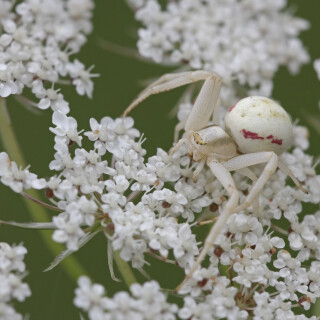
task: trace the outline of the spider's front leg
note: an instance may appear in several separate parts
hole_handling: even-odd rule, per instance
[[[198,130],[206,126],[212,114],[213,114],[214,124],[219,124],[219,116],[218,118],[219,111],[216,107],[222,83],[221,79],[216,73],[200,70],[199,71],[187,72],[172,74],[166,74],[143,90],[139,95],[128,107],[124,112],[122,116],[127,116],[136,106],[151,95],[171,90],[178,87],[198,81],[205,80],[194,105],[185,123],[185,130]],[[178,129],[182,130],[181,125]]]
[[[210,72],[204,71],[196,71],[192,72],[186,72],[167,74],[164,75],[157,80],[152,83],[140,93],[136,99],[131,103],[123,113],[123,116],[127,116],[135,107],[150,96],[152,95],[171,90],[178,87],[195,82],[200,80],[204,80],[208,78],[212,75]]]
[[[213,161],[208,161],[208,165],[216,177],[227,191],[229,195],[229,198],[216,222],[213,226],[208,235],[204,243],[202,250],[196,260],[191,269],[183,281],[175,290],[177,292],[183,287],[192,276],[193,274],[201,264],[208,252],[212,247],[217,237],[220,233],[222,229],[229,217],[234,211],[234,208],[237,207],[239,199],[239,192],[236,187],[232,177],[229,171],[225,168],[224,164],[218,162],[211,160]]]
[[[207,126],[210,118],[213,115],[214,125],[219,125],[219,114],[220,112],[218,102],[220,92],[222,84],[221,78],[215,74],[211,73],[209,77],[207,77],[199,93],[188,117],[182,122],[177,124],[175,130],[174,141],[175,145],[168,153],[172,153],[179,149],[181,145],[188,142],[196,132]],[[178,141],[178,135],[179,131],[184,128],[185,130],[185,136]],[[195,171],[194,180],[195,182],[197,180],[197,176],[203,166],[203,162],[200,169]],[[199,77],[205,75],[206,71],[199,71]],[[194,75],[192,79],[195,79]]]

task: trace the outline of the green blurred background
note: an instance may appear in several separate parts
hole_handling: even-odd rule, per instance
[[[134,19],[133,13],[123,0],[97,0],[93,18],[94,30],[78,58],[88,66],[95,64],[94,72],[100,73],[100,77],[96,78],[93,99],[77,96],[73,87],[63,87],[62,92],[70,103],[71,111],[70,115],[78,120],[78,129],[89,130],[89,119],[93,117],[99,119],[105,116],[117,117],[145,85],[146,80],[156,78],[172,69],[126,57],[107,51],[100,46],[99,40],[104,39],[134,49],[136,42],[136,32],[139,25]],[[32,297],[22,304],[16,304],[18,310],[25,314],[29,314],[32,320],[79,319],[79,312],[72,304],[76,284],[68,278],[61,267],[45,273],[42,272],[54,258],[43,243],[38,231],[21,229],[7,226],[0,226],[0,241],[11,243],[23,243],[29,250],[25,260],[28,272],[25,281],[29,283],[32,291]],[[294,77],[289,74],[286,68],[282,67],[275,77],[275,87],[273,97],[281,102],[294,119],[300,119],[300,123],[309,128],[311,146],[309,152],[315,156],[319,155],[319,138],[320,128],[316,123],[320,121],[318,103],[320,99],[320,84],[311,64],[303,66],[299,75]],[[27,163],[31,165],[31,171],[36,173],[41,177],[47,177],[51,175],[48,165],[53,157],[53,135],[48,129],[51,125],[51,111],[44,111],[37,115],[30,113],[11,98],[8,101],[8,107],[20,145]],[[147,136],[145,146],[149,155],[153,154],[158,146],[167,150],[171,145],[175,120],[169,117],[169,112],[176,103],[184,89],[177,90],[152,97],[133,113],[137,128]],[[93,281],[101,283],[106,287],[110,296],[120,290],[127,290],[123,283],[114,282],[109,275],[107,263],[107,242],[100,234],[75,255],[80,261]],[[316,0],[297,0],[288,2],[296,9],[296,15],[311,21],[311,28],[300,36],[310,54],[312,61],[320,56],[320,2]],[[20,195],[14,193],[0,184],[1,220],[31,221],[30,215],[26,209]],[[174,287],[183,276],[172,266],[149,259],[153,266],[145,268],[152,278],[156,278],[165,287]],[[308,121],[310,117],[315,120],[313,124]],[[140,282],[145,280],[137,273]],[[0,145],[2,151],[4,145]]]

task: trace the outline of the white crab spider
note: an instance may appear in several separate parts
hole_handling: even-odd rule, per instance
[[[190,113],[185,121],[176,126],[175,138],[177,142],[179,129],[184,128],[185,132],[183,136],[169,152],[175,151],[183,144],[188,145],[188,152],[194,161],[200,162],[192,177],[196,180],[203,166],[207,164],[213,173],[227,191],[229,198],[222,210],[220,215],[210,231],[204,243],[203,249],[184,280],[176,289],[177,292],[188,281],[204,259],[231,214],[243,210],[252,204],[255,212],[258,207],[258,196],[266,182],[278,167],[289,176],[302,191],[306,192],[290,170],[277,156],[283,152],[291,146],[293,134],[291,121],[286,111],[278,103],[263,97],[255,96],[242,99],[229,109],[225,117],[225,130],[220,126],[218,100],[222,82],[220,77],[214,72],[200,71],[167,74],[147,87],[130,105],[123,114],[125,116],[150,95],[173,89],[180,86],[201,80],[205,81]],[[229,171],[236,171],[252,180],[253,184],[244,202],[239,205],[239,192]],[[259,178],[247,167],[261,163],[267,163]],[[213,115],[213,124],[208,126],[211,115]]]

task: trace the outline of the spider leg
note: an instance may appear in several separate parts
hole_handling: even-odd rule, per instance
[[[234,212],[238,212],[250,206],[254,200],[260,193],[262,189],[270,177],[275,171],[278,165],[278,156],[274,152],[270,151],[271,152],[260,152],[241,155],[233,158],[223,163],[226,168],[231,171],[249,167],[250,166],[261,163],[267,163],[264,169],[259,177],[252,187],[244,202],[235,208]]]
[[[167,74],[164,75],[144,89],[132,103],[128,107],[124,112],[122,116],[127,116],[136,106],[151,95],[166,91],[168,91],[181,86],[194,82],[201,80],[205,80],[206,78],[210,77],[211,73],[206,71],[196,71],[192,72],[186,72]]]
[[[225,168],[223,164],[211,160],[208,164],[213,173],[227,191],[229,195],[229,199],[223,209],[220,215],[210,231],[204,243],[203,249],[189,272],[185,278],[179,286],[174,290],[177,292],[184,286],[203,261],[214,242],[228,219],[230,215],[234,210],[238,203],[239,199],[239,193],[236,187],[232,177],[229,171]]]
[[[208,125],[211,116],[213,115],[215,125],[219,125],[220,121],[219,116],[220,112],[218,102],[220,92],[222,84],[221,78],[214,74],[211,74],[205,81],[197,97],[194,105],[187,119],[185,127],[185,131],[196,131],[201,129]]]
[[[308,192],[300,183],[294,175],[292,171],[288,168],[286,164],[284,163],[279,159],[278,160],[278,166],[280,169],[282,171],[287,175],[290,177],[297,187],[305,193],[307,194]]]
[[[215,91],[218,91],[216,101],[218,98],[221,85],[221,81],[220,77],[216,74],[211,72],[198,70],[200,71],[178,73],[174,74],[166,74],[143,90],[139,95],[128,107],[124,112],[122,116],[127,116],[136,106],[151,95],[166,91],[171,90],[175,88],[201,80],[212,79],[211,81],[217,82],[216,87],[217,87]],[[206,125],[214,109],[214,105],[212,109],[206,120],[204,125]],[[191,117],[189,115],[188,119]],[[195,129],[199,129],[198,127]]]
[[[193,182],[195,182],[196,183],[198,179],[198,177],[204,166],[206,161],[205,159],[204,159],[200,161],[196,169],[193,174],[193,178],[192,176]]]
[[[225,162],[224,161],[224,165],[229,171],[237,170],[261,163],[267,163],[263,171],[257,181],[253,185],[247,196],[246,200],[240,205],[236,208],[234,212],[237,212],[246,209],[258,196],[265,184],[273,173],[274,173],[277,167],[289,176],[293,181],[303,192],[307,193],[307,190],[303,188],[299,182],[291,171],[278,157],[274,152],[270,151],[271,152],[260,152],[242,155],[233,158]]]
[[[236,170],[237,172],[246,177],[247,177],[254,182],[258,179],[254,172],[250,169],[246,167]]]
[[[169,150],[168,154],[170,155],[177,151],[183,144],[187,144],[188,145],[189,140],[186,138],[182,138]]]
[[[186,132],[190,132],[197,131],[207,126],[211,116],[212,116],[213,120],[213,125],[220,125],[220,110],[218,102],[222,83],[221,78],[212,73],[205,81],[187,118],[182,122],[178,124],[175,128],[175,142],[177,141],[180,129],[184,128]]]

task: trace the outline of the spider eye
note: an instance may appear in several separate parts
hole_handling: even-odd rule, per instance
[[[206,142],[205,142],[197,131],[194,131],[193,134],[194,142],[195,140],[196,144],[202,145],[206,145],[208,143]]]

